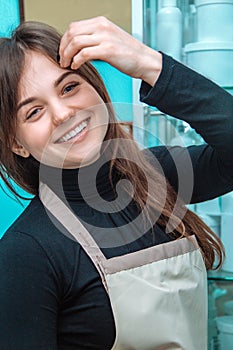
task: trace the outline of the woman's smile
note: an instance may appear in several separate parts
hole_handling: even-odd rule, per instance
[[[90,117],[89,117],[76,126],[75,128],[65,134],[65,135],[58,139],[55,143],[66,143],[64,142],[75,143],[80,142],[84,139],[88,132],[88,128],[90,120]]]

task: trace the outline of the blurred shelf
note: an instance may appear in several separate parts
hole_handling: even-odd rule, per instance
[[[208,280],[223,281],[233,281],[233,273],[221,270],[217,270],[215,271],[209,271],[207,275],[208,276]]]

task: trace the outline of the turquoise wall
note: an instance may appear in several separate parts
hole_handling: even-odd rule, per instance
[[[19,24],[20,18],[18,0],[0,0],[0,36],[9,36],[12,30]]]
[[[106,85],[112,101],[115,102],[121,102],[130,104],[132,100],[132,79],[104,62],[100,61],[92,62],[101,75]],[[2,181],[0,180],[0,202],[0,238],[5,231],[22,212],[29,203],[30,202],[21,200],[20,203],[11,197],[12,196],[6,188]],[[11,32],[19,23],[19,9],[17,0],[0,0],[0,36],[9,36]],[[28,194],[16,186],[18,192],[23,196],[28,197]],[[131,113],[128,113],[123,119],[127,121],[131,120]]]
[[[99,72],[106,86],[112,101],[113,102],[132,103],[132,78],[123,73],[122,73],[110,65],[104,62],[100,61],[94,61],[93,64]],[[124,116],[126,121],[131,120],[128,116]]]
[[[27,201],[21,200],[16,200],[12,194],[7,189],[2,180],[0,180],[0,186],[1,184],[0,193],[0,238],[5,231],[12,223],[22,212],[29,203],[31,201],[25,200]],[[17,186],[15,186],[16,189],[19,194],[27,198],[31,197],[24,191]]]

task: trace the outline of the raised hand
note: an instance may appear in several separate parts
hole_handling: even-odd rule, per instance
[[[124,73],[133,77],[141,79],[153,86],[159,76],[162,66],[162,61],[161,54],[145,45],[141,42],[104,17],[97,17],[90,19],[84,20],[71,23],[61,40],[59,53],[60,55],[60,63],[61,67],[66,67],[71,66],[72,69],[78,69],[85,61],[95,60],[99,59],[107,62]]]

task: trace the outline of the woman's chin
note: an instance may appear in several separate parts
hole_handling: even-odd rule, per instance
[[[77,151],[74,155],[74,150],[70,151],[70,152],[65,159],[62,167],[65,168],[75,168],[87,166],[93,163],[100,157],[101,145],[95,145],[97,146],[93,147],[83,154],[83,156]],[[77,154],[78,152],[78,156],[77,158]]]

